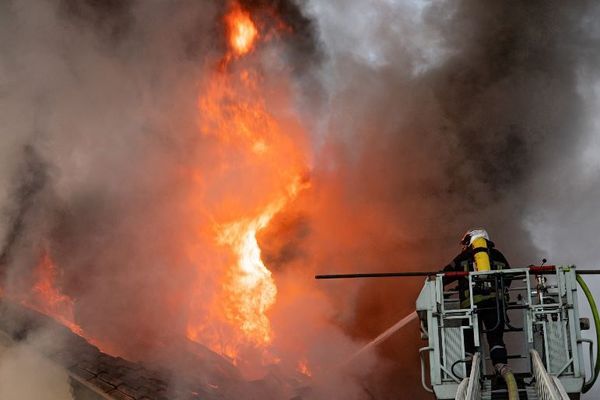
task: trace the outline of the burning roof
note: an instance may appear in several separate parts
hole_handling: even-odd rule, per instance
[[[355,365],[341,368],[339,362],[412,310],[419,283],[400,287],[394,282],[370,282],[360,286],[318,286],[312,280],[314,272],[435,268],[452,257],[461,232],[469,225],[486,225],[513,264],[530,264],[533,244],[555,251],[591,257],[589,241],[597,235],[598,174],[593,152],[596,135],[598,35],[593,21],[599,10],[593,1],[557,6],[528,2],[520,5],[457,0],[439,2],[331,0],[125,1],[65,0],[44,3],[15,0],[0,6],[0,111],[4,125],[0,139],[0,258],[3,298],[51,316],[111,356],[164,365],[175,388],[188,359],[219,357],[219,367],[275,391],[300,375],[312,382],[314,398],[388,398],[399,391],[417,398],[421,389],[407,385],[418,373],[416,352],[408,351],[416,340],[416,329],[398,333]]]

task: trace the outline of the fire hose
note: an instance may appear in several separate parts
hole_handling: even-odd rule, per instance
[[[516,380],[513,373],[510,369],[506,368],[501,374],[502,378],[504,379],[507,386],[507,391],[509,400],[519,400],[519,392]]]
[[[600,316],[593,296],[589,288],[579,273],[577,273],[576,278],[586,297],[592,312],[596,334],[596,338],[597,348],[595,363],[592,380],[584,385],[582,390],[584,394],[591,389],[595,382],[600,372]]]

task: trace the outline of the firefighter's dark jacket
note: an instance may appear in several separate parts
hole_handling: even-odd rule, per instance
[[[472,249],[468,247],[455,257],[451,263],[444,267],[444,271],[474,271],[474,258]],[[511,267],[504,255],[498,250],[494,246],[493,242],[488,241],[488,245],[491,264],[491,270],[498,270],[507,269]],[[468,279],[464,277],[453,277],[449,278],[444,278],[444,284],[446,285],[458,280],[458,289],[461,303],[461,307],[468,307],[469,303],[469,290]],[[474,301],[475,304],[495,297],[495,291],[485,290],[474,287],[473,291]],[[507,288],[510,284],[510,281],[506,280],[505,285]]]

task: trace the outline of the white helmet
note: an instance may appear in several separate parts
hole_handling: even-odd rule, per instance
[[[464,235],[461,241],[461,245],[467,246],[471,245],[475,239],[480,238],[484,238],[489,241],[490,241],[489,235],[488,234],[486,230],[482,228],[470,228]]]

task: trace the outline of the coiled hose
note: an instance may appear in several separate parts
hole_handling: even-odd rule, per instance
[[[600,316],[593,296],[591,292],[581,275],[576,274],[576,278],[584,293],[590,306],[592,312],[596,334],[596,340],[597,348],[593,379],[588,383],[583,386],[582,392],[585,393],[589,391],[592,387],[597,379],[600,372]]]

